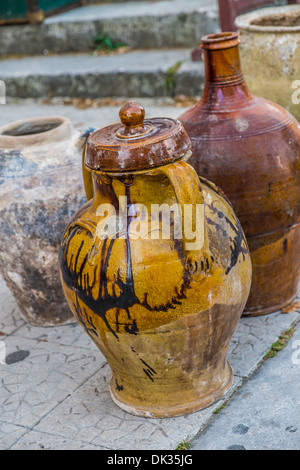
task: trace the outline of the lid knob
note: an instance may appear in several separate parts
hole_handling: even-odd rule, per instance
[[[116,132],[117,137],[122,138],[130,139],[131,138],[141,137],[147,134],[153,130],[153,126],[150,123],[144,124],[145,111],[143,107],[137,103],[130,101],[123,105],[119,113],[120,119],[124,127],[120,129]]]
[[[119,115],[122,123],[126,127],[132,127],[143,126],[144,116],[145,118],[145,112],[144,108],[140,105],[134,102],[127,102],[120,110]]]

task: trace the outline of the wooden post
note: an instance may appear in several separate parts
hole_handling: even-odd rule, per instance
[[[38,0],[27,0],[28,7],[28,11],[27,16],[29,23],[39,23],[43,22],[44,18],[44,12],[39,8],[39,4]]]

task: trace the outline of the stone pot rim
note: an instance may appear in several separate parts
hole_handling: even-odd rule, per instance
[[[235,22],[235,26],[240,30],[262,33],[273,33],[277,34],[284,33],[296,33],[300,32],[300,26],[263,26],[254,24],[250,24],[255,20],[271,17],[277,16],[280,14],[288,17],[288,13],[298,13],[300,18],[300,5],[286,5],[288,6],[269,7],[263,8],[256,10],[250,12],[236,17]]]
[[[22,148],[58,142],[68,139],[71,135],[72,131],[72,126],[71,122],[68,118],[59,116],[47,116],[45,117],[37,117],[27,118],[11,122],[5,125],[0,127],[0,148],[22,149]],[[30,123],[34,125],[47,123],[52,124],[59,124],[55,127],[47,131],[24,135],[2,135],[6,132],[27,123]]]

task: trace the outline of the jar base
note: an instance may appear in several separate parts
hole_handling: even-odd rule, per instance
[[[261,316],[270,314],[275,313],[291,304],[297,297],[298,293],[298,291],[292,295],[289,299],[279,304],[262,308],[247,308],[247,304],[244,311],[242,315],[242,317],[250,317]]]
[[[233,371],[229,362],[227,361],[228,372],[227,379],[222,385],[207,396],[203,397],[197,401],[190,403],[180,403],[176,406],[160,408],[155,408],[140,406],[142,407],[137,406],[128,402],[126,403],[120,400],[120,394],[117,394],[114,386],[113,385],[113,377],[111,380],[109,389],[110,389],[111,398],[116,405],[125,411],[133,415],[151,418],[163,418],[187,415],[199,411],[212,405],[224,397],[231,387],[233,382]]]

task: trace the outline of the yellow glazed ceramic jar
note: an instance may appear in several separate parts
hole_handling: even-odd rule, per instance
[[[241,226],[225,196],[211,183],[197,176],[196,172],[186,161],[190,155],[190,141],[180,121],[166,118],[144,120],[144,109],[138,105],[129,101],[120,111],[121,123],[94,132],[88,139],[85,158],[85,174],[87,194],[93,197],[72,218],[61,241],[60,254],[61,279],[66,298],[74,315],[107,359],[112,371],[110,390],[112,398],[118,406],[133,414],[151,417],[166,417],[186,414],[208,406],[222,397],[231,386],[233,377],[232,370],[227,360],[228,347],[248,297],[251,280],[251,266],[248,248]],[[92,175],[93,190],[89,183],[88,174]]]

